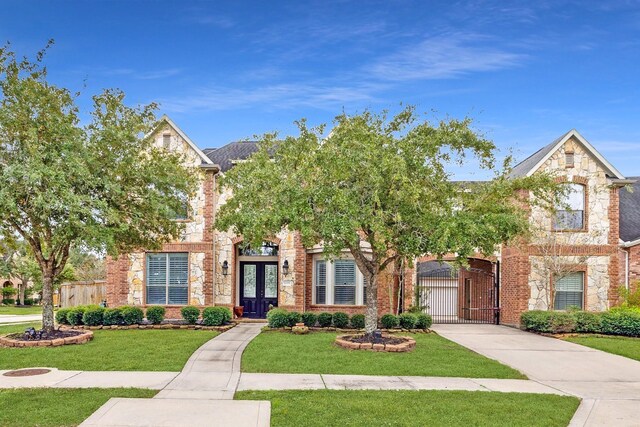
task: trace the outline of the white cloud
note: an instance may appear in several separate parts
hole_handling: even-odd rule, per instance
[[[361,104],[377,101],[373,94],[381,87],[374,85],[359,85],[352,87],[317,83],[315,84],[276,84],[244,89],[240,89],[224,87],[215,87],[203,88],[189,95],[169,98],[160,101],[161,108],[168,112],[213,111],[246,108],[253,108],[259,105],[266,109],[277,109],[301,107],[309,107],[333,109],[346,105]]]
[[[490,71],[513,67],[519,65],[526,55],[506,51],[497,47],[487,46],[487,38],[482,35],[454,33],[428,38],[417,44],[404,47],[394,53],[382,58],[375,62],[370,69],[373,75],[380,79],[395,81],[437,79],[451,78],[474,72]]]

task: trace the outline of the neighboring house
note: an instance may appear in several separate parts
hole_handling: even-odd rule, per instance
[[[573,304],[589,310],[605,310],[618,300],[617,286],[640,277],[640,192],[630,193],[620,188],[635,181],[627,179],[599,154],[577,131],[572,130],[514,167],[511,176],[525,176],[541,171],[551,172],[572,186],[572,192],[555,219],[548,218],[535,208],[530,215],[539,230],[526,245],[505,247],[488,259],[479,254],[469,260],[469,268],[457,270],[426,257],[420,258],[415,268],[396,278],[389,272],[382,274],[378,290],[378,306],[381,314],[416,303],[413,288],[417,283],[419,301],[439,322],[494,322],[499,311],[502,324],[518,324],[520,312],[532,309],[564,309]],[[218,177],[258,150],[255,142],[233,142],[220,148],[200,150],[169,118],[164,117],[154,135],[156,145],[186,154],[188,165],[200,168],[200,188],[190,200],[188,212],[179,220],[185,222],[186,230],[179,241],[167,244],[158,252],[139,251],[107,261],[107,300],[109,305],[165,305],[170,318],[180,317],[179,309],[188,304],[199,306],[242,306],[246,317],[264,317],[269,308],[277,306],[298,311],[325,311],[364,312],[366,282],[349,255],[333,261],[324,259],[322,247],[304,248],[298,234],[284,230],[258,248],[245,247],[242,237],[212,229],[216,213],[231,195],[219,192]],[[546,258],[571,266],[558,280],[544,270]],[[555,292],[544,291],[545,281]],[[633,213],[628,220],[622,219],[629,212]]]

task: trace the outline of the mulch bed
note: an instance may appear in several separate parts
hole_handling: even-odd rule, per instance
[[[343,335],[336,337],[335,344],[341,347],[351,350],[366,350],[384,352],[406,352],[411,351],[415,348],[416,342],[413,338],[405,336],[394,336],[383,334],[382,337],[374,338],[361,334],[356,335]]]
[[[53,333],[39,339],[27,339],[24,333],[16,333],[3,336],[0,336],[0,346],[9,347],[46,347],[51,346],[55,347],[64,345],[75,344],[83,344],[89,341],[93,338],[93,332],[86,330],[82,331],[66,329],[67,330],[56,330]]]
[[[34,337],[29,336],[26,332],[24,333],[14,333],[5,336],[8,338],[18,341],[27,341],[50,340],[63,338],[74,337],[85,333],[84,332],[75,330],[55,330],[49,333],[45,333],[41,332],[38,336]]]
[[[374,339],[369,335],[364,335],[360,336],[356,335],[352,336],[347,336],[342,339],[344,339],[351,342],[358,343],[386,344],[401,344],[406,342],[406,339],[401,337],[387,336],[383,336],[378,339]]]

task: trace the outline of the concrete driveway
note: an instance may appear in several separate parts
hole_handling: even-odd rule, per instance
[[[519,370],[533,380],[583,399],[583,403],[572,421],[572,425],[590,425],[640,426],[640,362],[579,345],[518,330],[510,327],[491,325],[434,325],[433,330],[444,337],[488,357]]]

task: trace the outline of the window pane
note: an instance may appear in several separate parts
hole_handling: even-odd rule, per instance
[[[146,304],[166,304],[166,286],[147,286],[146,291]]]
[[[566,202],[571,210],[584,210],[584,186],[579,184],[572,184],[568,186],[570,187],[570,191],[567,195]]]
[[[265,265],[265,298],[277,298],[277,265]]]
[[[146,298],[146,304],[166,304],[166,286],[167,276],[166,265],[167,261],[166,254],[147,254]]]
[[[188,285],[188,254],[184,253],[173,253],[169,255],[169,286],[171,287],[175,286],[179,287],[183,287]]]
[[[169,299],[168,304],[185,305],[188,303],[188,286],[169,286]]]
[[[246,298],[256,298],[256,264],[244,264],[244,271],[243,296]]]
[[[560,230],[577,230],[582,229],[584,224],[583,221],[584,213],[582,210],[574,211],[561,210],[556,212],[555,229]]]
[[[322,260],[323,261],[316,261],[316,275],[315,277],[316,281],[315,285],[316,287],[315,304],[326,304],[326,261]]]
[[[356,290],[355,286],[334,286],[334,304],[339,305],[355,305],[355,300]]]
[[[363,304],[366,305],[367,301],[367,294],[366,294],[368,283],[368,279],[365,277],[363,277]]]
[[[334,285],[339,286],[345,285],[355,286],[356,278],[356,271],[355,262],[351,260],[338,260],[334,262]]]
[[[239,246],[238,251],[239,256],[278,256],[278,247],[275,243],[269,242],[264,242],[261,247],[255,248],[248,245],[244,246]]]
[[[563,310],[573,306],[583,309],[584,273],[580,272],[572,273],[556,280],[555,283],[555,295],[554,308],[557,310]]]

